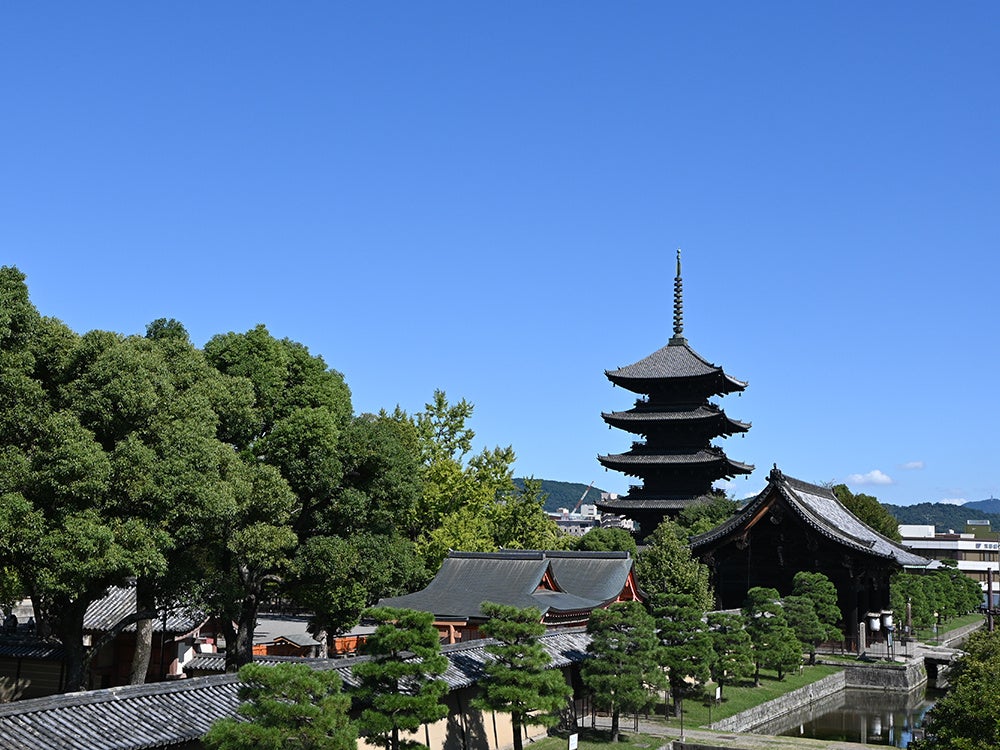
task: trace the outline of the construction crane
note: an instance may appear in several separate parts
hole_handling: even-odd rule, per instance
[[[575,514],[578,510],[583,502],[585,498],[594,484],[593,480],[583,493],[571,512],[571,514]]]

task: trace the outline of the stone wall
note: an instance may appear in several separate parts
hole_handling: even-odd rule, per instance
[[[923,659],[918,658],[909,660],[906,664],[861,664],[845,667],[846,686],[854,688],[906,692],[923,686],[927,681],[927,674]]]
[[[923,659],[911,659],[907,664],[861,664],[845,666],[844,670],[731,717],[712,724],[712,729],[723,731],[747,732],[767,721],[808,706],[815,702],[835,694],[849,687],[870,690],[878,690],[896,693],[907,693],[924,685],[928,681]]]
[[[736,715],[711,724],[713,730],[736,732],[748,732],[754,727],[768,720],[805,706],[834,694],[845,689],[847,685],[844,671],[829,676]]]

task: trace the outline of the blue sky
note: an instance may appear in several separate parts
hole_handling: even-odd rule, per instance
[[[645,357],[669,339],[675,251],[683,248],[686,336],[695,350],[750,386],[720,402],[732,417],[754,424],[749,434],[721,442],[730,457],[758,468],[728,488],[739,497],[759,491],[772,464],[800,480],[841,482],[895,504],[1000,496],[997,285],[1000,230],[1000,4],[984,2],[672,3],[650,2],[376,3],[10,3],[0,10],[0,261],[25,271],[34,304],[81,332],[96,328],[139,334],[159,316],[179,319],[200,346],[214,334],[265,324],[274,335],[300,341],[346,376],[358,413],[396,406],[419,411],[437,387],[474,403],[478,446],[513,444],[519,473],[624,491],[630,480],[599,466],[596,455],[627,450],[629,435],[606,427],[599,413],[630,406],[630,393],[612,387],[602,373]]]

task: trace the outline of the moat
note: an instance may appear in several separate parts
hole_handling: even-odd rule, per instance
[[[805,707],[755,728],[754,733],[775,735],[796,736],[814,739],[846,741],[867,744],[905,748],[922,726],[925,714],[943,692],[932,688],[904,694],[849,688],[828,697],[814,705]]]

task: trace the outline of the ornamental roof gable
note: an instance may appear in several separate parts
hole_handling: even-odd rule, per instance
[[[485,618],[480,605],[488,601],[524,608],[534,606],[544,613],[575,612],[588,611],[615,601],[628,586],[634,560],[626,552],[510,551],[493,553],[451,552],[426,588],[415,593],[379,600],[381,606],[402,607],[430,612],[439,617],[473,619]]]
[[[744,537],[752,532],[753,527],[765,518],[781,512],[790,513],[823,536],[846,548],[908,567],[923,567],[929,564],[929,560],[913,553],[865,524],[844,506],[830,489],[785,476],[775,467],[769,475],[768,485],[739,512],[731,518],[710,531],[692,538],[690,547],[696,555],[729,539]]]

